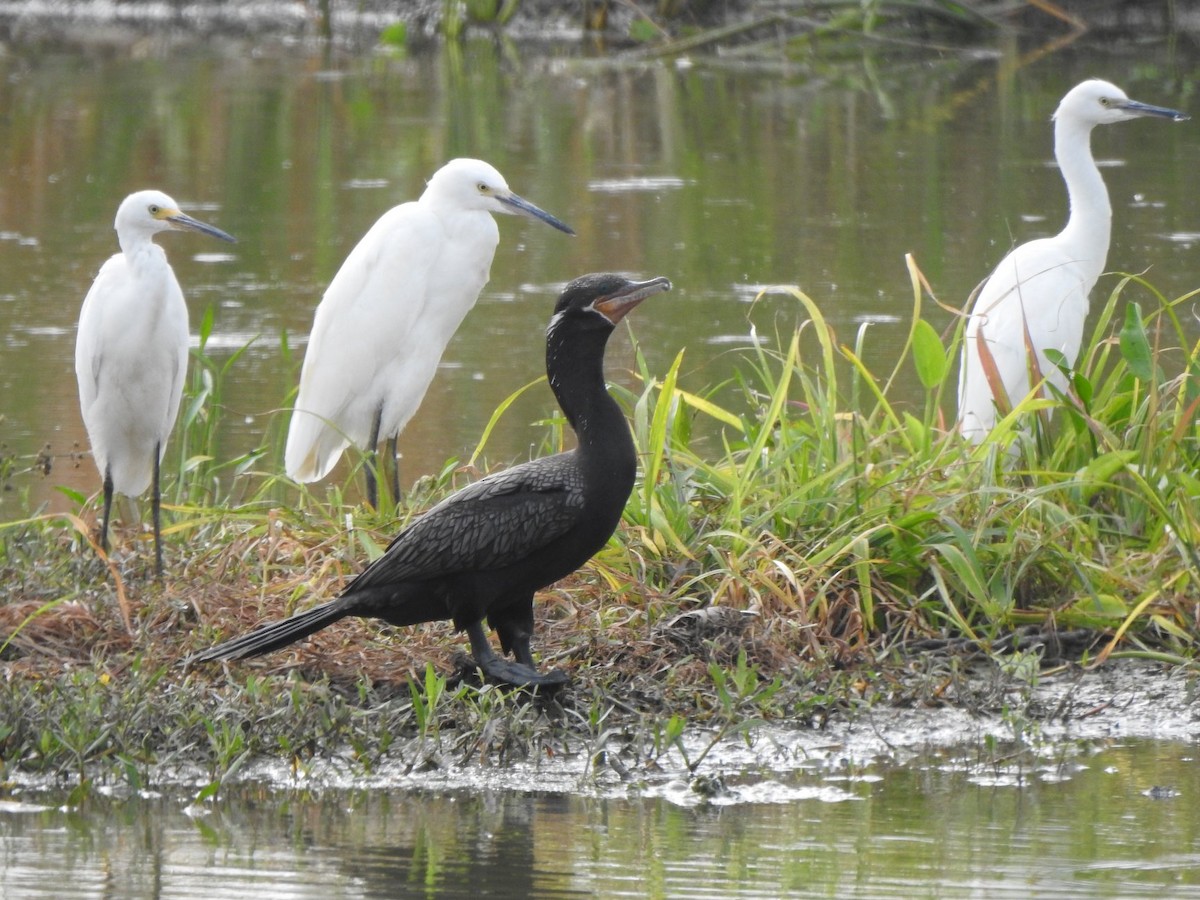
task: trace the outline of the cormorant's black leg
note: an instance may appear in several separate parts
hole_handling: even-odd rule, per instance
[[[531,668],[537,668],[532,656],[530,645],[533,628],[533,597],[532,593],[519,600],[504,605],[500,612],[489,613],[488,622],[497,632],[503,652],[512,654],[517,661]]]
[[[382,412],[382,405],[377,409],[374,419],[368,445],[368,457],[365,475],[366,479],[366,486],[367,502],[373,509],[378,510],[377,472],[378,458],[377,450]]]
[[[480,622],[476,622],[466,628],[475,662],[485,675],[494,680],[517,686],[534,687],[538,686],[557,687],[567,683],[570,679],[565,673],[555,670],[542,675],[533,667],[531,655],[528,662],[511,662],[498,656],[492,647]],[[525,654],[529,656],[528,645],[526,641]]]
[[[397,436],[394,435],[388,439],[387,446],[390,464],[391,493],[394,506],[398,508],[401,501],[401,491],[400,486],[397,441]]]
[[[110,470],[106,469],[103,482],[103,518],[101,530],[101,547],[106,556],[108,552],[108,534],[109,524],[113,494],[113,484]]]
[[[155,548],[155,567],[156,579],[161,581],[163,576],[163,555],[161,541],[161,504],[160,481],[160,443],[156,442],[154,453],[152,487],[152,514]]]
[[[530,667],[535,667],[535,663],[532,656],[530,644],[530,637],[526,635],[521,635],[513,640],[513,654],[516,660],[521,663]]]
[[[530,645],[530,636],[524,632],[513,637],[511,641],[512,653],[518,662],[536,671],[536,665],[532,656]],[[566,683],[570,682],[570,676],[558,669],[551,669],[541,676],[548,683]]]

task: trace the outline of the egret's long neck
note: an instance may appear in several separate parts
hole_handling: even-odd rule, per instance
[[[1070,211],[1067,223],[1060,235],[1066,245],[1078,254],[1078,259],[1093,268],[1098,275],[1104,268],[1111,236],[1112,211],[1106,186],[1092,155],[1090,141],[1092,127],[1058,117],[1055,122],[1055,155],[1067,186]]]
[[[557,318],[548,330],[546,360],[550,385],[563,411],[577,436],[580,456],[586,460],[611,462],[618,461],[632,470],[636,465],[636,454],[628,425],[617,403],[611,398],[606,389],[603,370],[604,351],[609,331],[596,328],[576,331],[574,324]],[[574,334],[564,334],[569,329],[574,329]]]
[[[154,254],[156,250],[156,246],[149,236],[141,233],[125,234],[118,232],[118,243],[130,266],[137,267]]]

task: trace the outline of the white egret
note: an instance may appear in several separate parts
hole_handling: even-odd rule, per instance
[[[959,388],[959,422],[962,433],[971,441],[981,442],[997,422],[997,405],[1007,409],[1021,402],[1041,378],[1061,391],[1066,391],[1066,377],[1046,356],[1046,350],[1059,351],[1069,366],[1074,366],[1081,344],[1089,294],[1105,266],[1111,236],[1111,208],[1106,187],[1091,152],[1090,139],[1093,127],[1150,115],[1181,121],[1188,117],[1176,111],[1133,101],[1117,86],[1102,80],[1087,80],[1066,93],[1054,114],[1054,152],[1068,191],[1069,215],[1065,228],[1055,236],[1026,242],[1004,258],[981,288],[965,328]],[[1036,351],[1032,360],[1026,346]]]
[[[285,450],[285,472],[299,483],[324,479],[350,443],[373,454],[380,441],[386,439],[391,463],[392,496],[399,501],[396,439],[418,407],[434,375],[444,349],[486,284],[500,234],[491,213],[516,214],[539,219],[568,234],[575,234],[567,225],[512,192],[495,167],[476,159],[454,159],[435,172],[419,200],[398,205],[384,214],[351,251],[317,307]],[[368,503],[377,507],[375,460],[366,467]]]
[[[173,229],[197,231],[233,243],[235,239],[219,229],[183,214],[174,200],[160,191],[146,190],[129,195],[120,205],[114,222],[121,251],[104,263],[84,300],[79,321],[75,361],[82,414],[96,464],[103,480],[102,547],[106,553],[113,491],[135,498],[153,485],[152,502],[156,573],[161,578],[163,568],[160,527],[160,463],[178,412],[188,357],[188,313],[180,287],[163,250],[151,240],[156,233]]]

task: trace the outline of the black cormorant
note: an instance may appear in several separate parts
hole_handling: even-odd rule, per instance
[[[448,619],[468,634],[475,663],[491,679],[516,685],[561,685],[569,679],[561,671],[538,673],[530,650],[534,592],[572,573],[603,547],[617,526],[636,479],[636,452],[627,421],[605,387],[603,364],[606,343],[616,324],[643,299],[671,288],[665,277],[634,283],[616,274],[590,274],[571,281],[560,295],[546,333],[546,369],[550,386],[577,437],[577,449],[524,463],[486,477],[447,498],[398,535],[381,556],[348,585],[339,598],[231,640],[194,657],[198,661],[241,659],[270,652],[307,636],[347,616],[375,617],[398,626]],[[483,628],[485,617],[514,663],[495,653]]]

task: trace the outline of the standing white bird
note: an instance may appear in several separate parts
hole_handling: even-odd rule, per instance
[[[396,438],[420,405],[445,348],[486,284],[500,234],[491,213],[517,214],[539,219],[568,234],[575,234],[566,224],[513,193],[499,172],[484,161],[460,158],[450,161],[434,174],[419,200],[402,204],[386,212],[357,244],[331,282],[316,311],[285,450],[285,472],[297,482],[312,482],[325,478],[350,443],[372,454],[381,440],[388,441],[393,499],[399,500]],[[377,508],[375,459],[366,468],[368,503]]]
[[[1065,393],[1066,377],[1046,356],[1046,349],[1060,351],[1068,365],[1073,367],[1081,345],[1090,292],[1105,267],[1111,232],[1111,208],[1106,187],[1091,152],[1090,139],[1093,127],[1145,116],[1162,117],[1178,121],[1189,118],[1180,112],[1133,101],[1117,86],[1101,80],[1087,80],[1067,92],[1054,114],[1054,153],[1067,187],[1070,211],[1066,226],[1056,236],[1026,242],[1006,256],[981,288],[965,328],[959,388],[959,422],[963,436],[980,443],[996,424],[998,404],[1004,410],[1020,403],[1041,378]],[[1026,346],[1037,352],[1032,360]]]
[[[235,239],[221,230],[183,214],[174,200],[161,192],[148,190],[131,194],[120,205],[114,222],[121,251],[103,264],[84,300],[78,327],[75,362],[82,413],[95,462],[103,480],[104,503],[101,545],[106,553],[113,491],[135,498],[153,484],[152,506],[157,577],[161,578],[163,567],[160,528],[160,463],[178,412],[188,358],[188,312],[177,280],[163,250],[151,240],[156,233],[173,229],[198,231],[232,243]]]

